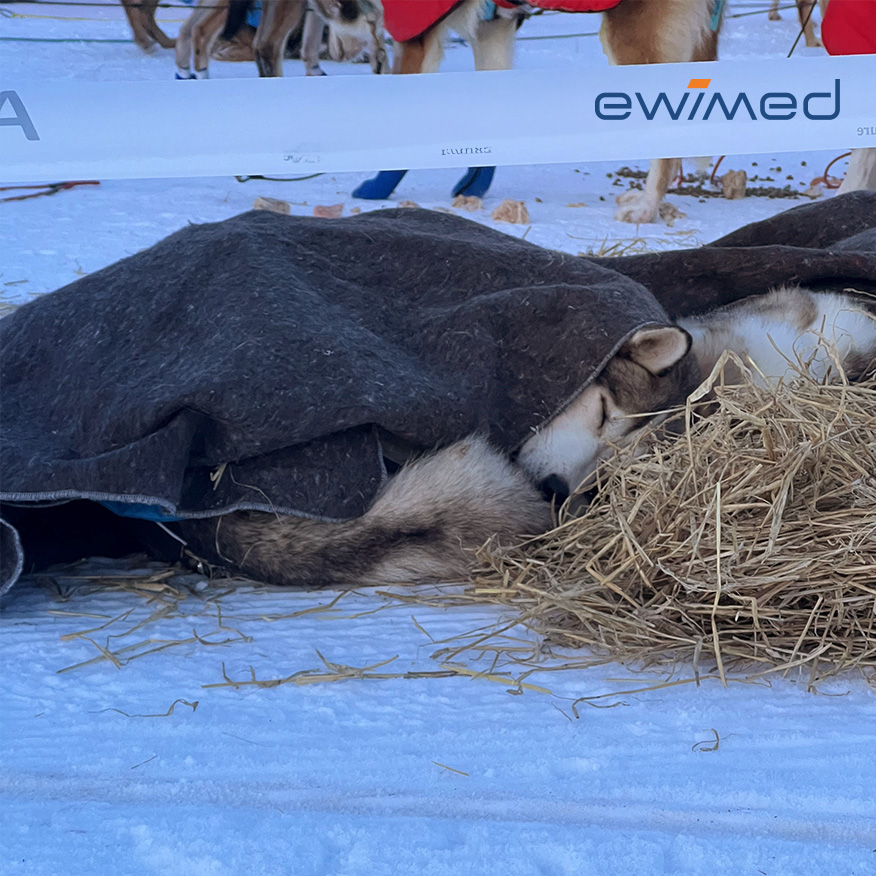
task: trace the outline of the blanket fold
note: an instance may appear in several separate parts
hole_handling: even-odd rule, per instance
[[[594,262],[622,273],[649,288],[673,317],[692,315],[784,285],[801,285],[816,289],[853,288],[862,293],[876,294],[876,192],[853,192],[845,195],[792,208],[765,220],[747,225],[707,245],[698,248],[613,258],[593,258]]]

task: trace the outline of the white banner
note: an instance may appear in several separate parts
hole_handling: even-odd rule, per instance
[[[599,72],[521,70],[415,76],[342,76],[313,78],[106,82],[4,80],[0,89],[0,178],[3,182],[305,173],[552,163],[829,149],[876,146],[876,56],[849,56],[615,67]]]

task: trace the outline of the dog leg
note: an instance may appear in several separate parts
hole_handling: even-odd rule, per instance
[[[803,29],[804,40],[807,47],[822,47],[822,42],[815,34],[815,28],[813,19],[811,14],[816,4],[816,0],[796,0],[799,23]]]
[[[448,28],[441,26],[436,26],[425,34],[410,40],[395,44],[393,68],[392,73],[402,75],[437,72],[443,57],[443,38]]]
[[[367,200],[387,200],[406,174],[408,170],[395,170],[393,171],[381,171],[373,178],[365,181],[352,191],[352,197]]]
[[[176,74],[176,79],[188,80],[192,78],[191,65],[192,61],[193,41],[192,33],[195,22],[205,12],[197,6],[186,19],[180,29],[176,42],[175,50]]]
[[[519,25],[517,16],[513,18],[497,17],[491,20],[479,22],[476,34],[476,39],[472,42],[475,70],[508,70],[512,68],[516,33]]]
[[[852,149],[848,170],[843,182],[838,190],[838,194],[861,190],[868,191],[876,191],[876,148]]]
[[[690,62],[717,59],[717,32],[711,31],[710,22],[714,0],[625,0],[617,6],[604,13],[600,34],[604,50],[611,63],[619,65]],[[643,191],[627,192],[617,198],[619,209],[615,216],[616,220],[641,224],[655,221],[660,213],[661,203],[678,167],[677,160],[659,159],[651,162],[648,177]]]
[[[143,18],[145,27],[149,35],[164,49],[175,48],[175,40],[167,36],[159,26],[155,20],[156,10],[159,0],[141,0],[142,4],[141,11]]]
[[[681,171],[681,159],[654,159],[650,163],[644,189],[640,191],[636,190],[629,191],[617,197],[616,201],[619,207],[614,219],[638,225],[653,222],[665,211],[668,215],[677,218],[682,214],[663,201],[665,195],[670,185]]]
[[[514,40],[518,26],[518,17],[511,18],[497,17],[491,20],[479,22],[476,33],[476,37],[472,42],[475,70],[504,70],[511,69],[513,65]],[[452,189],[452,196],[484,197],[488,191],[495,173],[495,167],[471,167]]]
[[[301,57],[305,67],[305,76],[326,76],[325,72],[320,68],[319,57],[325,23],[321,16],[312,9],[305,9],[301,49]]]
[[[148,30],[142,7],[138,0],[121,0],[125,14],[127,18],[133,33],[134,41],[142,50],[148,54],[154,53],[155,49],[155,41]]]
[[[694,173],[696,178],[701,181],[704,181],[708,179],[710,175],[710,171],[713,161],[713,156],[701,156],[694,159],[695,170]]]
[[[369,54],[369,58],[373,73],[380,75],[388,71],[390,67],[385,45],[384,28],[382,13],[379,16],[371,18],[368,22],[368,27],[371,38],[372,49]]]
[[[203,13],[194,22],[191,30],[193,71],[191,79],[208,79],[208,69],[210,53],[212,47],[222,30],[228,13],[228,0],[208,0],[210,6],[205,6]]]
[[[480,7],[479,2],[464,2],[448,18],[416,38],[394,44],[392,73],[398,74],[436,73],[443,58],[443,38],[451,28],[471,38],[473,46],[478,43],[479,25],[478,15]],[[406,170],[382,171],[375,177],[364,182],[353,191],[353,197],[372,200],[387,199],[407,172]],[[454,195],[461,193],[481,196],[487,192],[495,168],[470,168],[453,190]],[[484,49],[480,60],[485,64],[510,62],[508,51],[497,48],[507,39],[507,29],[503,26],[496,29],[495,35],[488,38],[490,49]],[[497,67],[484,67],[479,69],[500,69]],[[510,36],[513,43],[513,28]]]
[[[779,5],[779,0],[772,0],[772,2],[768,14],[768,20],[774,21],[781,20],[781,16],[778,9]]]
[[[434,55],[435,47],[431,44],[435,41],[426,39],[437,29],[433,29],[431,33],[408,41],[395,43],[393,55],[393,74],[415,74],[424,72],[424,65],[429,51]],[[373,178],[365,181],[352,191],[352,197],[369,200],[383,200],[388,199],[407,172],[406,170],[396,170],[392,171],[381,171]],[[440,39],[438,41],[440,50]]]
[[[468,168],[466,173],[454,186],[451,193],[453,197],[460,195],[471,197],[483,198],[489,189],[495,173],[495,166],[485,166]]]
[[[423,37],[401,42],[394,42],[392,73],[397,75],[404,74],[415,74],[421,72],[425,50]]]
[[[262,15],[256,34],[253,45],[260,77],[281,77],[283,73],[282,62],[286,41],[293,30],[300,21],[305,9],[305,0],[262,0]]]

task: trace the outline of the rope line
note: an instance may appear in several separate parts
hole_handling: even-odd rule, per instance
[[[560,39],[568,39],[586,37],[599,36],[598,32],[587,32],[585,33],[568,34],[558,35],[524,36],[520,36],[516,37],[516,41],[534,41]]]
[[[43,2],[43,0],[6,0],[7,4],[19,3],[34,6],[92,7],[112,9],[118,8],[122,5],[114,2],[93,2],[93,0],[56,0],[50,0],[50,2]],[[173,8],[193,10],[195,4],[160,2],[154,5],[158,8]],[[129,8],[154,8],[153,4],[141,3],[124,4]],[[208,8],[220,8],[219,4]]]
[[[235,178],[238,182],[243,183],[253,180],[263,180],[281,182],[295,182],[308,180],[323,176],[325,172],[318,172],[309,175],[291,178],[285,177],[279,177],[260,175],[235,175]]]
[[[117,22],[113,19],[98,19],[82,16],[62,16],[36,15],[12,13],[7,10],[0,9],[0,17],[8,19],[33,20],[44,20],[70,22],[82,22],[105,23],[112,24]],[[161,18],[157,19],[158,23],[166,24],[171,23],[183,23],[187,19],[179,19]]]
[[[17,4],[39,6],[72,6],[116,8],[116,2],[98,2],[98,0],[5,0],[6,4],[11,5]],[[740,17],[761,14],[770,10],[765,2],[763,3],[734,3],[735,8],[756,7],[751,11],[733,14],[727,17]],[[160,8],[194,8],[194,3],[178,3],[161,1],[154,5]],[[550,15],[569,14],[562,10],[536,10],[539,14]],[[796,9],[795,4],[780,6],[777,10],[785,10]],[[152,4],[142,3],[131,3],[126,5],[136,8]]]
[[[95,186],[100,185],[100,181],[90,180],[84,181],[71,181],[48,184],[36,185],[21,185],[0,187],[0,191],[35,190],[30,193],[11,197],[0,198],[0,203],[26,200],[42,196],[47,196],[56,194],[61,191],[68,190],[80,186]]]
[[[20,37],[10,37],[0,36],[0,42],[18,42],[41,43],[101,43],[124,44],[132,44],[135,42],[131,39],[108,39],[86,38],[42,38]]]
[[[815,180],[814,179],[812,184],[823,183],[826,188],[831,189],[836,189],[840,187],[841,183],[834,183],[829,175],[829,172],[833,165],[842,159],[850,156],[852,152],[846,152],[834,158],[826,167],[823,175]]]

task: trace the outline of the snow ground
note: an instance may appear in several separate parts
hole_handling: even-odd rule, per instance
[[[365,591],[345,596],[332,608],[333,593],[200,589],[187,578],[173,600],[167,588],[144,594],[106,587],[89,593],[75,580],[21,582],[0,614],[3,754],[0,871],[12,874],[339,874],[631,874],[836,875],[876,873],[876,779],[873,687],[851,675],[807,693],[805,679],[774,679],[771,685],[705,683],[622,693],[659,684],[664,678],[611,665],[550,673],[558,661],[543,657],[544,670],[525,679],[548,693],[512,683],[527,667],[456,656],[448,677],[415,677],[442,671],[441,643],[505,621],[494,606],[445,608],[406,604]],[[350,174],[291,183],[222,179],[121,181],[3,205],[0,306],[21,303],[147,246],[187,223],[222,219],[248,208],[258,194],[291,200],[294,213],[309,214],[315,204],[354,203],[348,193],[363,177]],[[801,201],[749,198],[739,201],[670,196],[688,216],[674,224],[635,228],[612,221],[617,163],[501,168],[482,212],[471,217],[490,224],[489,210],[506,196],[527,201],[531,227],[496,226],[543,245],[577,253],[604,247],[659,248],[695,245]],[[132,43],[4,42],[0,59],[4,82],[24,78],[147,79],[173,76],[172,53],[143,56]],[[0,39],[127,39],[129,33],[120,8],[0,5],[20,18],[0,17]],[[722,58],[785,55],[797,32],[790,9],[778,24],[759,16],[728,19],[722,40]],[[604,65],[595,36],[520,42],[518,64],[524,68]],[[725,164],[804,189],[834,155],[802,153],[725,158]],[[371,673],[415,676],[319,682],[315,675],[279,686],[209,687],[230,679],[281,679],[305,670],[327,673],[317,651],[329,662],[359,668],[398,658]],[[412,173],[397,194],[427,207],[447,206],[454,172]],[[595,32],[596,18],[554,15],[528,23],[521,37]],[[253,65],[212,64],[213,76],[255,76]],[[447,69],[470,69],[469,52],[456,44],[448,50]],[[367,67],[326,64],[329,75],[366,75]],[[166,9],[159,16],[172,34],[186,10]],[[132,645],[119,669],[100,656]],[[119,575],[119,564],[92,563],[88,569]],[[534,645],[531,633],[515,627],[520,647]],[[298,62],[286,61],[286,75],[302,75]],[[572,707],[578,696],[610,696]],[[730,2],[730,15],[752,5]],[[488,673],[472,679],[459,666]]]

